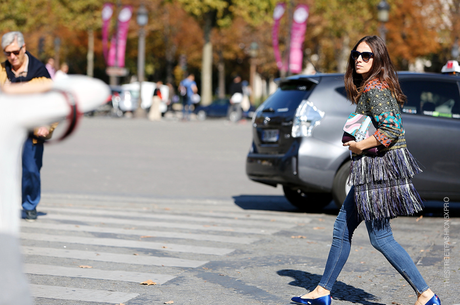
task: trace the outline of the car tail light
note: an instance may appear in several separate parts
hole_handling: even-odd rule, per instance
[[[317,108],[313,103],[307,100],[303,100],[296,110],[296,114],[294,120],[292,130],[292,137],[296,138],[297,137],[309,137],[312,135],[312,131],[314,127],[320,124],[320,120],[323,118],[325,113]]]
[[[254,126],[255,128],[255,121],[260,112],[263,110],[263,104],[259,106],[254,113],[251,120],[253,128]]]

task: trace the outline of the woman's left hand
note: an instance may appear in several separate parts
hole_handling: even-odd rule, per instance
[[[358,143],[355,141],[350,141],[342,144],[344,145],[342,146],[348,146],[350,151],[351,151],[356,154],[362,154],[363,150],[359,148],[358,147]]]

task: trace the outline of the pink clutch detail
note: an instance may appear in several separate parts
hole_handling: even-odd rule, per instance
[[[342,139],[342,142],[345,143],[353,140],[357,142],[361,141],[365,139],[374,134],[376,130],[372,122],[371,117],[364,115],[355,113],[351,113],[348,118],[343,128],[344,132]],[[377,147],[369,149],[365,152],[368,154],[376,155],[378,150],[377,151]]]

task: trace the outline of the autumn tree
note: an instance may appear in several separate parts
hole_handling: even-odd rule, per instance
[[[94,57],[94,33],[101,28],[101,10],[104,0],[81,0],[77,1],[71,0],[50,0],[53,4],[53,15],[57,16],[60,23],[59,25],[75,30],[81,30],[86,32],[88,37],[87,60],[87,75],[93,77]]]
[[[399,69],[407,69],[409,63],[413,63],[417,57],[425,57],[432,53],[438,52],[441,46],[439,42],[439,33],[440,25],[442,21],[439,14],[436,1],[428,0],[394,0],[390,2],[391,4],[390,19],[387,25],[388,32],[387,35],[387,46],[392,57],[396,59],[396,63]]]
[[[253,41],[260,45],[257,59],[258,73],[264,77],[271,78],[279,73],[275,62],[271,40],[273,10],[276,3],[283,0],[151,0],[144,2],[149,12],[149,22],[146,27],[146,74],[150,80],[162,79],[170,81],[175,77],[178,82],[183,76],[183,70],[177,66],[181,55],[186,55],[189,70],[203,69],[200,76],[202,80],[201,90],[203,103],[210,102],[212,90],[212,75],[213,61],[220,72],[218,76],[220,87],[225,87],[224,77],[228,79],[233,71],[241,74],[248,73],[249,57],[248,48]],[[91,64],[87,64],[87,56],[91,60],[91,37],[94,37],[95,77],[106,79],[100,35],[102,3],[106,0],[23,0],[19,1],[5,0],[0,2],[0,33],[15,30],[22,31],[26,37],[27,49],[38,56],[38,42],[44,38],[44,47],[40,56],[42,60],[54,54],[54,37],[60,37],[62,41],[61,56],[72,62],[71,73],[91,73]],[[385,24],[387,31],[387,44],[390,54],[398,69],[405,69],[418,58],[426,58],[444,63],[449,59],[460,29],[460,2],[437,0],[387,0],[391,7],[389,22]],[[378,35],[377,6],[380,0],[351,1],[347,0],[284,0],[292,8],[299,4],[308,4],[310,9],[305,38],[306,60],[312,60],[311,54],[316,54],[318,59],[315,65],[319,72],[344,72],[350,49],[364,35]],[[138,27],[134,16],[142,0],[119,0],[123,4],[131,4],[135,10],[130,24],[126,54],[126,66],[131,71],[137,71]],[[280,49],[286,54],[288,50],[289,19],[286,11],[280,31]]]
[[[182,4],[183,9],[196,18],[201,24],[203,28],[204,38],[204,42],[202,60],[202,80],[201,85],[202,103],[206,105],[210,103],[212,98],[212,47],[211,37],[212,29],[218,27],[225,27],[230,25],[237,14],[251,24],[256,25],[270,16],[275,4],[275,0],[175,0]]]
[[[20,1],[6,0],[0,2],[0,32],[3,33],[11,31],[22,31],[25,37],[27,48],[34,53],[38,53],[38,41],[44,36],[53,36],[54,29],[56,28],[56,22],[54,18],[49,18],[53,6],[51,2],[46,0],[26,0]],[[53,46],[53,40],[44,41],[44,47],[43,52],[49,53]]]

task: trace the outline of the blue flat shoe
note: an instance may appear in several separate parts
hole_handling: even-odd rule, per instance
[[[294,297],[290,300],[292,301],[300,304],[319,305],[329,305],[332,303],[332,299],[330,295],[327,295],[322,297],[314,299],[304,299],[300,297],[302,296]],[[431,303],[426,303],[429,304]],[[432,303],[435,304],[437,303]]]
[[[424,305],[441,305],[441,302],[438,296],[436,294]]]

